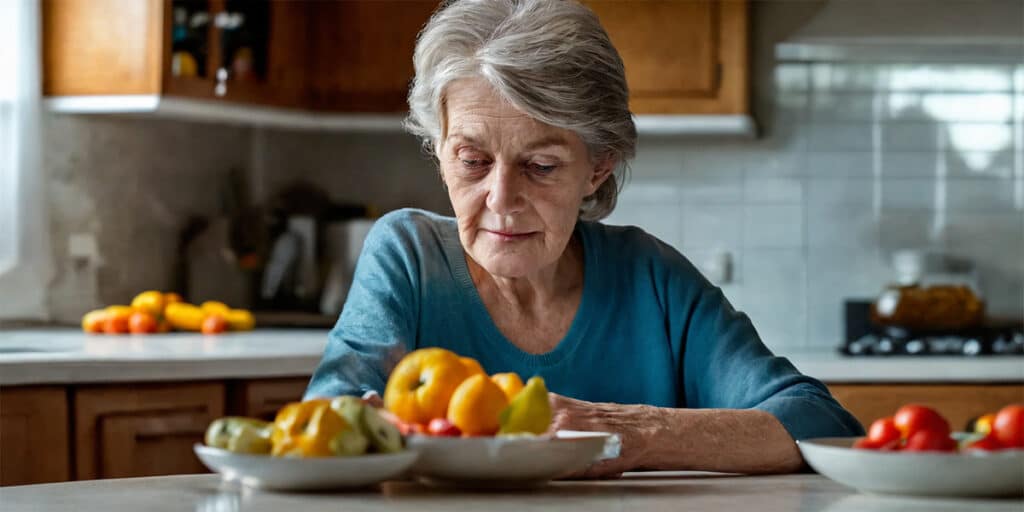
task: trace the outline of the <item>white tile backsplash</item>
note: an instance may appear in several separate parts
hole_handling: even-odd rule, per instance
[[[802,204],[792,205],[765,205],[753,203],[747,203],[744,210],[743,239],[743,245],[745,249],[771,248],[801,248],[804,244],[804,208]]]
[[[687,204],[683,206],[682,224],[683,247],[687,249],[719,249],[736,250],[742,248],[743,208],[741,204],[729,205]]]

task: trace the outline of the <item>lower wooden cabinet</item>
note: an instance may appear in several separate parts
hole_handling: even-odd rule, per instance
[[[192,444],[202,441],[206,427],[213,420],[225,414],[225,385],[217,382],[190,384],[152,384],[129,386],[119,385],[77,388],[74,394],[75,412],[75,466],[77,479],[114,478],[207,472],[193,453]]]
[[[233,415],[258,418],[268,421],[272,421],[276,415],[277,411],[287,403],[301,400],[310,378],[281,378],[271,379],[236,381],[228,383],[229,398],[228,407],[228,414]]]
[[[0,388],[0,485],[17,485],[65,481],[71,479],[70,466],[68,405],[66,389],[61,386]]]
[[[994,412],[1011,403],[1024,403],[1024,385],[1018,384],[862,384],[836,384],[828,386],[834,397],[862,423],[866,429],[875,419],[893,415],[900,406],[910,403],[920,404],[934,408],[946,417],[954,431],[963,431],[970,420],[990,412]]]
[[[212,420],[225,415],[247,416],[272,420],[278,410],[288,402],[301,400],[310,377],[215,381],[190,383],[176,382],[77,386],[0,387],[0,485],[16,485],[88,479],[133,477],[207,472],[193,452],[193,444],[202,441],[207,427]]]

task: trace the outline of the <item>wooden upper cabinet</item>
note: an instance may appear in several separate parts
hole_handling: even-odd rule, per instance
[[[65,481],[70,478],[68,406],[65,388],[57,386],[53,387],[0,387],[0,485],[21,485]]]
[[[224,415],[225,388],[222,383],[91,386],[77,389],[74,394],[75,466],[77,479],[114,478],[207,472],[193,452],[193,444],[202,442],[206,428],[213,420]]]
[[[412,60],[417,35],[438,5],[437,0],[348,0],[339,2],[315,2],[312,6],[312,51],[309,69],[312,106],[318,109],[357,112],[399,112],[407,110],[406,95],[414,73]]]
[[[745,0],[669,0],[661,1],[585,0],[585,4],[597,14],[624,62],[631,95],[631,109],[637,114],[744,114],[748,112],[748,8]]]
[[[264,0],[42,0],[43,38],[43,93],[48,96],[109,95],[165,95],[297,107],[305,97],[303,72],[308,51],[305,23],[307,3]]]

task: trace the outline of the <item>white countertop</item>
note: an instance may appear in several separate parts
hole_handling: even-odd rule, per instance
[[[210,336],[192,333],[175,333],[156,335],[90,335],[75,329],[0,330],[0,385],[53,384],[270,377],[310,376],[319,362],[327,341],[327,329],[261,329],[240,333],[228,333]]]
[[[58,384],[306,376],[311,375],[320,359],[327,340],[327,330],[260,329],[244,333],[231,333],[214,336],[184,333],[141,336],[88,335],[74,328],[0,330],[0,385]],[[828,383],[940,383],[1024,382],[1024,356],[959,357],[844,357],[832,349],[781,352],[801,371]]]
[[[1020,512],[1020,499],[919,498],[862,494],[815,474],[748,476],[690,472],[649,472],[645,473],[627,473],[620,479],[581,481],[556,481],[541,487],[518,491],[484,491],[442,487],[428,487],[414,481],[394,481],[358,490],[329,493],[276,493],[244,488],[235,483],[222,481],[218,475],[186,475],[123,479],[111,479],[0,488],[0,502],[5,510],[68,512],[100,510],[197,511],[306,511],[377,510],[421,512],[438,511],[452,512],[485,510],[518,512],[559,510],[614,511],[630,510],[679,511],[755,510],[761,512],[817,511],[838,512],[866,511],[933,512]]]

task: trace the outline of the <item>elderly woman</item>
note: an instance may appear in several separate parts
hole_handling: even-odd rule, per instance
[[[588,476],[612,475],[631,469],[688,469],[751,473],[795,471],[803,464],[793,439],[861,434],[862,429],[818,381],[800,374],[786,359],[775,357],[762,343],[747,316],[739,312],[676,250],[638,228],[599,224],[613,208],[626,162],[634,155],[636,140],[622,61],[593,12],[572,0],[464,0],[451,3],[435,14],[420,34],[414,58],[416,76],[410,92],[407,126],[436,157],[456,218],[406,208],[380,218],[366,239],[349,296],[306,396],[383,392],[389,372],[407,351],[436,345],[477,359],[488,373],[515,372],[524,377],[542,375],[551,391],[555,428],[616,432],[623,440],[621,457],[592,466]]]

